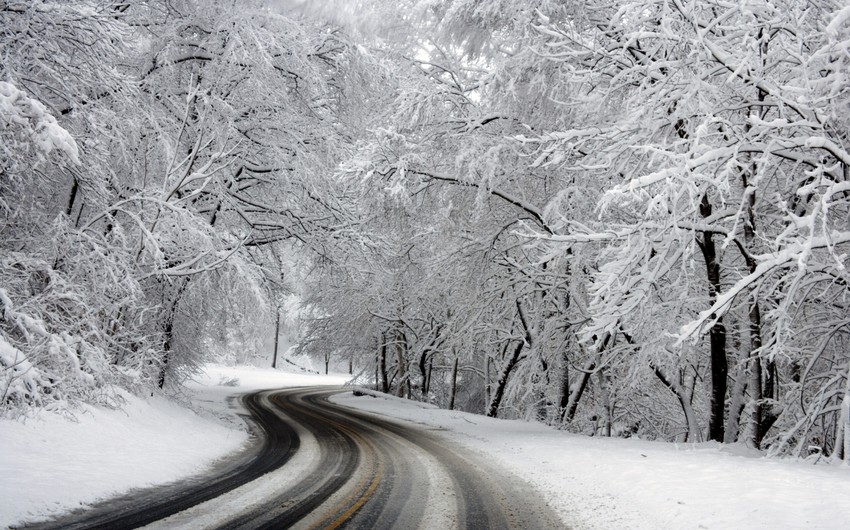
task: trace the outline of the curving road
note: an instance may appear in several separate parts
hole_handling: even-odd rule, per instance
[[[322,387],[268,391],[247,395],[242,400],[258,435],[253,446],[217,468],[212,474],[168,487],[132,493],[87,511],[32,528],[138,528],[149,524],[151,528],[209,528],[234,529],[293,528],[364,528],[368,529],[403,528],[564,528],[559,520],[527,484],[493,467],[481,458],[447,442],[436,433],[330,403],[326,398],[344,390]]]

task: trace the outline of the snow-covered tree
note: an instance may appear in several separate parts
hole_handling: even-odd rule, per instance
[[[759,446],[775,425],[773,439],[791,425],[815,421],[823,403],[809,409],[805,420],[794,414],[791,400],[808,401],[807,392],[839,398],[842,379],[804,390],[794,374],[820,354],[810,345],[792,342],[798,331],[811,326],[800,309],[821,296],[821,289],[842,290],[846,223],[843,188],[846,177],[846,125],[837,110],[846,106],[844,49],[845,17],[838,4],[811,6],[754,2],[734,6],[673,1],[613,5],[604,10],[589,6],[582,18],[559,20],[542,15],[535,27],[545,39],[539,53],[563,67],[562,81],[572,87],[573,96],[566,102],[579,119],[573,127],[521,138],[545,160],[556,159],[563,169],[607,180],[600,218],[584,225],[569,219],[550,240],[568,247],[592,240],[606,242],[602,265],[592,287],[591,322],[583,332],[587,340],[625,331],[656,367],[667,371],[682,356],[705,348],[711,377],[710,439],[733,441],[741,434]]]
[[[4,2],[0,8],[4,54],[2,65],[2,179],[0,183],[4,332],[4,384],[11,389],[21,366],[34,366],[26,397],[18,392],[3,399],[4,407],[43,402],[44,395],[83,397],[69,377],[56,375],[70,361],[96,389],[113,382],[163,386],[169,379],[194,370],[214,342],[209,335],[223,327],[248,329],[267,320],[281,273],[273,269],[280,244],[293,239],[318,252],[331,243],[341,218],[331,168],[352,136],[347,125],[358,118],[349,83],[360,78],[359,51],[334,29],[269,13],[261,4],[187,1],[124,3],[81,0],[70,2]],[[233,345],[231,340],[220,339],[217,348]]]

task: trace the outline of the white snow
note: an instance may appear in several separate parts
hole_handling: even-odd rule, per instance
[[[163,484],[201,472],[217,459],[242,448],[248,439],[244,423],[236,416],[237,406],[227,398],[254,390],[295,386],[345,383],[345,377],[328,377],[244,367],[237,368],[209,365],[203,375],[187,385],[186,396],[198,413],[161,396],[144,399],[122,392],[126,403],[121,411],[86,405],[74,414],[74,420],[47,412],[22,420],[0,420],[0,529],[24,521],[36,521],[61,514],[137,487]]]
[[[839,36],[841,27],[845,25],[850,19],[850,6],[846,6],[834,13],[834,18],[827,26],[825,30],[826,34],[830,36],[832,39],[837,40]]]
[[[76,413],[76,421],[70,421],[56,414],[44,413],[23,422],[4,420],[0,426],[0,476],[4,477],[0,484],[0,527],[26,519],[37,519],[63,512],[81,505],[137,486],[159,484],[193,473],[210,461],[240,447],[247,438],[245,433],[203,419],[186,408],[160,397],[144,400],[125,393],[126,403],[122,411],[86,406]],[[213,445],[205,440],[216,440]]]
[[[477,415],[438,409],[429,405],[382,395],[356,397],[348,392],[331,398],[336,403],[434,428],[444,429],[443,435],[481,454],[534,485],[568,526],[579,529],[739,529],[844,529],[850,521],[850,468],[765,458],[755,451],[712,443],[679,445],[630,439],[604,439],[575,435],[534,423],[493,419]]]
[[[65,153],[77,166],[81,163],[79,157],[79,148],[70,133],[59,125],[56,119],[47,110],[44,104],[30,97],[11,83],[4,81],[0,81],[0,123],[6,124],[13,123],[25,127],[29,132],[30,139],[43,154],[48,154],[55,149]]]
[[[671,528],[684,529],[777,528],[844,529],[850,519],[850,467],[812,464],[768,458],[739,447],[715,444],[677,445],[631,439],[606,439],[577,436],[534,423],[492,419],[391,397],[355,397],[348,391],[333,398],[337,403],[439,430],[439,434],[473,450],[534,485],[569,527],[580,529],[622,528],[637,529]],[[232,397],[249,391],[268,388],[344,384],[346,376],[322,376],[252,368],[209,365],[204,375],[187,386],[187,396],[199,414],[161,397],[142,399],[127,395],[123,412],[87,406],[74,422],[46,413],[25,422],[3,420],[0,426],[0,527],[57,514],[137,486],[165,483],[203,470],[216,459],[242,447],[247,438]],[[286,485],[285,475],[274,475],[233,491],[215,505],[245,507],[268,490],[279,490]],[[201,522],[215,524],[225,519],[225,513],[208,513],[201,507],[163,521],[160,527],[183,527]],[[304,451],[286,466],[286,476],[314,468],[310,436],[304,430]]]
[[[7,399],[12,397],[25,400],[29,397],[33,388],[37,388],[38,371],[20,351],[0,336],[0,366],[7,367],[0,374],[0,389],[3,389],[0,398]],[[0,303],[4,303],[3,297],[5,293],[0,288]]]

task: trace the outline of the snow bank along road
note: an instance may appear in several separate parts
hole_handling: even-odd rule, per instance
[[[42,525],[36,528],[125,528],[149,525],[153,528],[419,528],[564,528],[562,523],[529,486],[423,428],[416,428],[327,402],[327,397],[342,390],[323,387],[258,392],[242,399],[261,435],[256,444],[230,461],[220,465],[212,475],[168,487],[143,491],[103,503],[88,511]]]

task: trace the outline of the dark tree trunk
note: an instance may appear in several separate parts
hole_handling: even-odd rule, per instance
[[[430,394],[430,386],[432,381],[433,367],[433,359],[429,359],[427,373],[426,385],[425,390],[425,395]]]
[[[572,391],[569,395],[566,406],[562,410],[562,414],[561,421],[565,423],[571,423],[575,416],[579,402],[588,385],[591,376],[593,372],[601,362],[602,354],[607,347],[611,339],[611,334],[605,334],[595,358],[587,362],[583,368],[578,385]]]
[[[272,367],[274,370],[276,367],[278,355],[279,339],[280,317],[280,310],[278,307],[277,311],[275,331],[274,352]]]
[[[599,391],[601,395],[604,414],[603,436],[607,437],[611,437],[613,420],[613,405],[608,388],[608,383],[605,377],[603,369],[600,368],[596,373],[598,382]]]
[[[540,359],[540,370],[541,375],[537,376],[538,378],[537,384],[538,388],[537,403],[537,411],[536,416],[538,421],[542,422],[546,422],[548,415],[549,407],[551,406],[551,402],[546,398],[546,389],[550,386],[549,366],[545,359]]]
[[[163,330],[164,339],[163,344],[163,350],[164,350],[157,383],[160,389],[164,388],[166,378],[166,374],[171,357],[173,345],[174,321],[182,294],[184,293],[189,283],[189,279],[182,279],[173,297],[168,304]]]
[[[158,388],[163,389],[166,381],[166,375],[172,347],[173,333],[173,307],[171,313],[164,326],[164,338],[163,347],[164,351],[159,371],[158,381],[157,382]]]
[[[568,424],[572,422],[576,414],[578,405],[583,394],[586,389],[593,371],[596,366],[596,360],[589,362],[584,368],[578,384],[569,396],[568,400],[568,404],[564,409],[564,413],[562,417],[562,421]]]
[[[489,355],[485,355],[484,378],[484,383],[485,405],[490,403],[491,397],[490,370],[491,360]]]
[[[449,410],[453,410],[455,405],[456,391],[457,380],[458,366],[458,359],[459,358],[455,357],[453,364],[451,379],[451,385],[449,406]]]
[[[763,345],[761,331],[762,324],[760,308],[757,293],[753,291],[750,303],[749,312],[750,357],[753,361],[752,383],[756,402],[753,420],[755,424],[752,433],[754,446],[759,448],[767,432],[777,419],[771,401],[774,397],[774,379],[775,367],[774,362],[766,359],[766,368],[763,364],[761,349]],[[750,273],[754,273],[758,265],[752,256],[755,250],[756,238],[756,218],[755,213],[756,189],[750,186],[752,180],[759,172],[758,162],[754,158],[746,170],[741,172],[742,185],[746,198],[746,218],[743,224],[744,246],[738,245],[746,262]],[[757,116],[761,119],[766,119],[771,107],[763,105],[767,98],[767,92],[759,86],[757,96],[759,105],[751,107],[748,112],[751,116]],[[762,67],[766,66],[769,40],[764,38],[764,28],[760,28],[758,36]],[[747,123],[745,127],[749,133],[752,124]]]
[[[506,386],[511,373],[517,363],[525,345],[525,341],[519,341],[502,369],[496,382],[496,386],[489,404],[486,415],[490,417],[497,417],[498,409],[503,398]]]
[[[384,393],[389,393],[389,384],[386,361],[387,351],[386,333],[382,333],[382,341],[380,349],[380,364],[379,362],[381,378],[381,391]]]
[[[755,388],[755,396],[758,401],[755,408],[755,428],[753,434],[753,443],[755,447],[759,448],[767,433],[776,421],[777,417],[773,410],[772,402],[774,391],[774,380],[775,364],[771,361],[767,361],[766,370],[763,366],[760,349],[762,345],[760,330],[761,326],[761,318],[758,303],[754,301],[750,308],[750,320],[751,352],[754,356],[753,367],[753,381]]]
[[[777,417],[770,402],[774,397],[774,381],[775,365],[773,361],[766,360],[766,368],[762,362],[762,354],[761,349],[763,345],[761,332],[762,322],[759,302],[757,296],[753,293],[748,312],[750,345],[750,356],[753,360],[753,374],[752,381],[756,400],[753,435],[753,443],[756,448],[760,446],[768,430],[773,426]],[[743,226],[744,238],[744,247],[739,246],[750,273],[756,272],[757,264],[752,255],[756,237],[755,203],[756,199],[755,189],[747,195],[746,219]],[[758,170],[757,166],[754,162],[742,175],[742,185],[745,190],[749,189],[750,175],[755,175]],[[760,90],[759,95],[759,101],[765,101],[765,94]],[[762,113],[766,111],[759,109]]]
[[[428,350],[426,349],[421,353],[418,363],[418,367],[420,371],[421,383],[421,396],[423,400],[424,400],[428,392],[428,377],[427,368]]]
[[[675,395],[682,409],[685,418],[688,431],[685,438],[685,442],[690,442],[701,441],[701,437],[695,414],[692,406],[690,402],[690,397],[683,387],[680,381],[668,378],[658,367],[653,366],[654,373],[661,383]]]
[[[559,398],[558,409],[560,412],[563,420],[564,413],[569,403],[570,390],[570,386],[569,375],[570,377],[569,367],[565,359],[561,381],[561,389]]]
[[[709,332],[710,352],[711,390],[709,432],[709,438],[714,441],[724,442],[725,412],[728,372],[728,363],[726,351],[726,331],[722,317],[717,317],[714,324]],[[698,243],[702,251],[705,263],[709,288],[709,303],[713,305],[721,288],[720,281],[720,267],[718,259],[716,246],[711,232],[703,232],[703,238]],[[712,207],[706,194],[702,197],[700,208],[701,215],[706,218],[712,214]]]
[[[79,188],[79,183],[76,177],[74,177],[72,182],[72,186],[70,191],[68,203],[66,209],[66,214],[69,219],[72,214]]]

